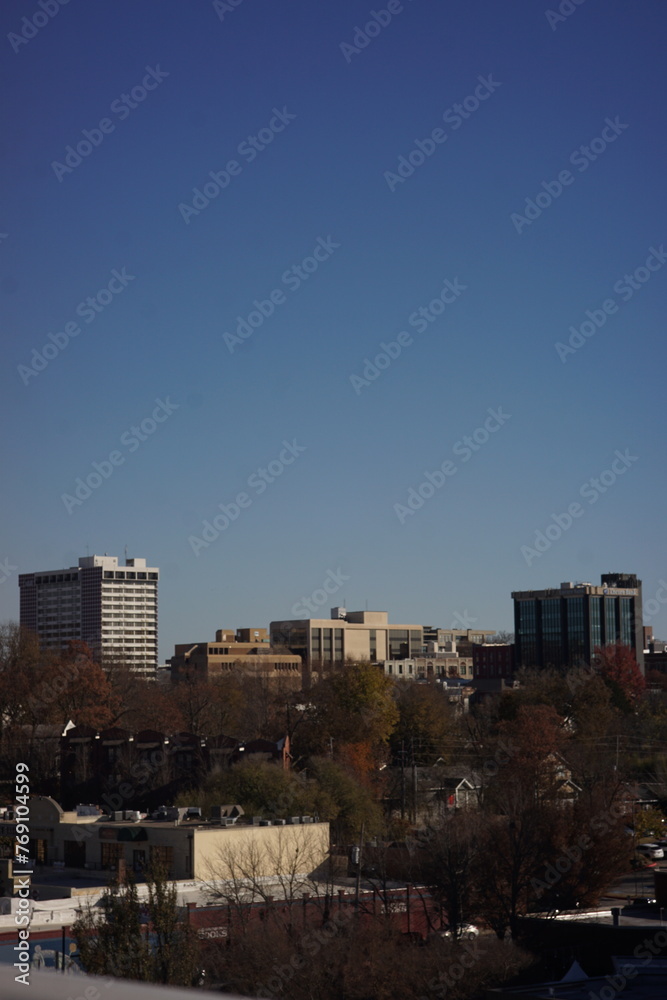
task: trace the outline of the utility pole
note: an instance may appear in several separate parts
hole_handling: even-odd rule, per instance
[[[406,798],[405,766],[405,741],[404,738],[401,742],[401,819],[405,818]]]
[[[417,780],[416,765],[414,751],[414,737],[411,737],[412,774],[412,822],[416,824],[417,818]]]
[[[363,846],[365,822],[362,820],[359,843],[358,867],[356,876],[355,899],[355,905],[358,914],[360,888],[361,873],[363,857]]]

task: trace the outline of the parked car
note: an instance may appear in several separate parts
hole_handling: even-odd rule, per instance
[[[475,938],[479,935],[479,929],[471,924],[465,923],[458,926],[458,939],[464,939],[471,940]],[[447,939],[452,939],[452,928],[446,928],[441,932],[441,936]]]
[[[656,860],[664,858],[664,849],[655,843],[639,844],[636,849],[638,853],[642,854],[652,859]]]

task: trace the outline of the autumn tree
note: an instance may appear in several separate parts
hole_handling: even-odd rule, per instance
[[[335,759],[343,757],[353,764],[355,758],[362,763],[362,773],[370,754],[376,765],[386,757],[389,738],[397,722],[399,713],[392,695],[393,682],[376,666],[366,663],[348,663],[320,682],[309,694],[311,709],[298,735],[300,752],[318,755],[333,754]],[[367,753],[362,750],[361,744],[366,744]]]
[[[521,705],[513,720],[500,720],[494,733],[486,733],[476,748],[477,768],[483,782],[482,797],[490,808],[501,807],[503,802],[519,802],[552,798],[557,794],[557,773],[559,769],[559,754],[567,739],[562,719],[553,707],[548,705]]]
[[[632,852],[632,840],[625,832],[624,804],[619,800],[609,806],[604,795],[600,795],[593,803],[580,798],[569,808],[554,811],[551,816],[549,845],[540,868],[530,880],[534,895],[529,909],[545,912],[596,905],[612,883],[628,870]]]
[[[553,910],[593,902],[627,867],[629,856],[628,840],[623,834],[624,816],[620,782],[606,763],[606,779],[581,791],[572,774],[569,757],[573,749],[573,736],[553,706],[522,704],[513,719],[503,719],[496,725],[496,747],[489,736],[480,748],[494,766],[487,768],[478,757],[480,773],[487,773],[482,806],[484,818],[480,826],[479,868],[476,880],[479,911],[499,937],[518,934],[519,918],[526,913]]]
[[[645,689],[645,681],[637,663],[632,648],[618,642],[603,647],[595,646],[593,665],[611,691],[613,703],[624,712],[632,712]]]
[[[495,724],[495,731],[482,731],[476,748],[477,760],[476,767],[483,783],[481,801],[484,817],[480,825],[475,878],[479,911],[501,939],[509,930],[514,937],[518,931],[518,918],[527,911],[534,897],[531,881],[544,859],[551,854],[551,815],[558,807],[556,773],[560,762],[559,753],[565,738],[561,717],[552,706],[543,704],[519,704],[512,720],[505,718]]]
[[[182,804],[200,806],[205,815],[213,804],[227,803],[241,805],[248,815],[283,818],[296,814],[313,813],[313,795],[310,787],[302,776],[283,769],[271,763],[247,760],[222,769],[218,769],[206,775],[200,787],[180,796],[177,801]]]
[[[15,623],[6,623],[0,626],[0,734],[6,727],[21,723],[24,719],[24,708],[26,701],[38,678],[40,655],[39,640],[35,634]]]
[[[407,746],[415,751],[420,764],[432,764],[439,760],[446,761],[450,758],[452,742],[456,729],[456,723],[453,709],[441,688],[431,684],[419,684],[412,681],[398,681],[394,689],[394,696],[399,715],[390,742],[394,759],[401,760]]]
[[[120,704],[102,668],[95,662],[88,646],[80,641],[71,641],[61,653],[50,656],[46,661],[47,670],[37,693],[38,702],[45,699],[51,700],[53,721],[64,726],[70,718],[76,726],[89,726],[96,729],[103,729],[113,724],[119,714]]]
[[[37,635],[14,623],[8,623],[0,626],[0,774],[8,783],[12,778],[16,762],[22,759],[30,762],[32,779],[39,788],[42,779],[54,776],[53,771],[54,756],[52,748],[39,743],[36,736],[38,726],[49,721],[42,705],[39,710],[30,711],[28,707],[31,697],[39,686],[41,673],[41,656]]]
[[[204,737],[223,734],[230,735],[241,734],[247,739],[258,735],[253,722],[248,723],[246,716],[248,697],[248,687],[238,671],[211,678],[203,677],[196,669],[192,668],[182,674],[178,681],[167,690],[166,695],[173,709],[177,709],[183,721],[183,730]]]
[[[516,679],[518,683],[517,687],[503,692],[497,700],[496,708],[498,719],[512,721],[522,706],[552,706],[559,715],[564,717],[568,716],[572,695],[566,674],[553,668],[546,667],[539,670],[522,669],[517,672]]]
[[[321,819],[331,823],[332,842],[343,845],[357,840],[362,824],[368,837],[373,837],[382,832],[384,825],[383,815],[376,796],[366,783],[361,782],[345,767],[334,760],[324,757],[316,757],[309,760],[309,774],[314,782],[315,806]]]
[[[126,726],[135,731],[150,729],[160,732],[171,733],[187,731],[186,721],[176,692],[169,687],[163,688],[162,686],[149,681],[144,681],[137,689],[134,702],[126,717]]]

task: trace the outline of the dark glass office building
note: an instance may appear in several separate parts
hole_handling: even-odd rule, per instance
[[[600,587],[585,583],[562,583],[558,589],[513,592],[515,623],[515,667],[548,667],[565,668],[590,663],[594,648],[619,641],[632,649],[643,673],[644,667],[641,581],[633,574],[603,574]]]

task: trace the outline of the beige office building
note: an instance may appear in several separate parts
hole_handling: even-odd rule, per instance
[[[388,622],[388,613],[383,611],[347,611],[343,608],[332,608],[330,619],[307,619],[270,622],[271,646],[282,647],[299,656],[312,670],[321,665],[343,664],[348,659],[374,662],[403,659],[422,655],[423,650],[423,627],[416,624],[394,624]]]
[[[45,865],[67,870],[73,878],[78,874],[107,881],[109,872],[119,871],[119,863],[128,871],[140,873],[153,861],[163,864],[170,878],[175,880],[225,878],[232,861],[241,870],[252,862],[253,877],[269,878],[288,872],[309,875],[325,865],[329,854],[329,823],[313,822],[312,817],[292,817],[290,821],[276,820],[251,823],[221,820],[205,822],[198,818],[184,819],[185,809],[170,810],[179,817],[170,821],[149,820],[134,812],[118,812],[112,820],[93,807],[78,807],[76,811],[65,811],[50,797],[36,796],[30,798],[30,855],[34,863],[33,883],[38,884]],[[0,822],[0,830],[4,836],[15,836],[16,820]]]
[[[175,645],[175,653],[170,660],[172,680],[177,681],[188,673],[193,672],[202,679],[212,679],[233,671],[240,671],[244,674],[268,680],[285,682],[287,686],[298,688],[301,683],[301,656],[271,650],[267,629],[253,629],[217,629],[215,642],[201,642]]]

